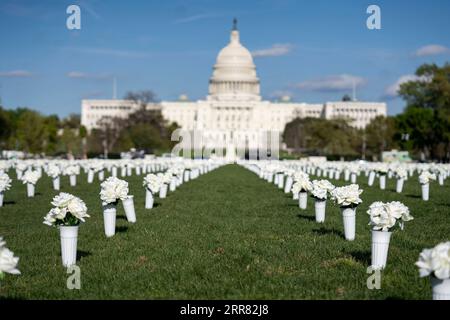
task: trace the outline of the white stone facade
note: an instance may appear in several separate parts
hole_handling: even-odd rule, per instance
[[[183,130],[200,131],[205,139],[204,144],[213,147],[231,139],[246,139],[249,144],[257,143],[259,134],[263,132],[274,131],[282,133],[287,123],[298,117],[303,118],[309,117],[330,119],[336,117],[343,117],[352,119],[351,125],[362,129],[374,118],[379,115],[386,116],[387,108],[385,103],[352,101],[344,102],[327,102],[323,104],[315,104],[265,101],[260,98],[260,83],[251,53],[240,43],[238,30],[234,29],[231,33],[230,43],[219,52],[209,83],[209,94],[204,100],[192,101],[163,101],[158,104],[149,105],[149,108],[160,108],[164,118],[171,122],[176,122]],[[98,127],[98,122],[103,116],[114,117],[126,117],[138,107],[133,102],[124,100],[83,100],[81,122],[89,130]]]

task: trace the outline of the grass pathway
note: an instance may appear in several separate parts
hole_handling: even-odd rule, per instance
[[[313,202],[309,198],[307,211],[300,211],[295,201],[274,186],[260,179],[254,174],[236,165],[228,165],[181,186],[175,193],[169,193],[168,198],[158,201],[155,209],[145,211],[142,177],[128,177],[132,194],[134,194],[138,221],[135,225],[128,224],[120,207],[116,235],[108,240],[103,233],[103,222],[98,194],[99,186],[97,182],[91,185],[85,183],[86,177],[82,174],[78,187],[70,188],[67,181],[63,181],[63,191],[70,192],[85,200],[92,218],[80,228],[78,251],[82,286],[81,290],[67,290],[66,284],[67,275],[60,262],[59,237],[57,230],[42,225],[42,218],[50,208],[50,202],[55,193],[51,188],[51,180],[46,178],[38,184],[38,196],[34,199],[25,199],[25,186],[15,183],[11,192],[7,194],[5,207],[0,209],[0,235],[4,236],[10,249],[21,258],[19,266],[23,274],[18,277],[7,277],[0,287],[0,298],[107,299],[306,299],[429,298],[428,281],[419,278],[414,262],[422,248],[443,240],[450,234],[448,206],[443,197],[425,207],[421,200],[411,195],[417,192],[415,184],[407,182],[404,195],[398,196],[390,190],[380,191],[375,188],[367,189],[363,195],[364,204],[357,211],[357,241],[350,242],[343,240],[341,219],[338,209],[328,204],[326,222],[320,226],[314,221]],[[388,258],[388,266],[382,276],[382,289],[371,291],[366,288],[366,269],[370,262],[370,235],[365,212],[369,204],[376,200],[395,200],[399,200],[415,208],[412,213],[416,218],[405,231],[394,235]],[[430,205],[434,207],[425,214],[422,209]],[[360,180],[363,189],[365,177]],[[442,192],[450,190],[447,185]]]

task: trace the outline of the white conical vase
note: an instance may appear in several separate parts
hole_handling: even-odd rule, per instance
[[[352,173],[351,176],[351,183],[354,184],[355,184],[357,180],[357,176],[356,173]]]
[[[375,174],[376,175],[374,171],[372,171],[369,173],[368,184],[370,186],[372,186],[374,182],[375,178]]]
[[[61,190],[60,189],[60,176],[56,176],[58,177],[54,177],[52,181],[53,181],[53,189],[57,191]]]
[[[348,181],[350,176],[350,172],[347,168],[344,172],[344,181]]]
[[[161,187],[159,192],[159,196],[161,199],[166,198],[167,194],[168,186],[166,183],[163,183]]]
[[[284,176],[283,174],[279,174],[278,183],[278,185],[277,185],[279,189],[283,189],[284,185]]]
[[[385,268],[387,260],[389,245],[391,234],[391,232],[383,231],[378,231],[372,230],[372,268],[380,270]]]
[[[184,173],[184,182],[188,182],[190,177],[190,172],[189,170],[185,170]]]
[[[433,300],[450,300],[450,279],[439,279],[433,276],[430,277],[431,281],[432,289]]]
[[[115,204],[105,204],[107,205],[103,205],[104,227],[106,237],[111,237],[115,235],[116,217],[116,213],[117,209]]]
[[[150,209],[153,208],[154,200],[152,192],[148,189],[146,189],[146,194],[145,207],[146,209]]]
[[[405,179],[401,178],[397,180],[396,187],[396,191],[397,193],[401,193],[403,189],[404,181],[404,180]]]
[[[176,190],[176,178],[174,177],[172,177],[169,187],[169,190],[172,192]]]
[[[303,210],[305,210],[307,207],[307,192],[300,192],[299,195],[299,208]]]
[[[444,185],[444,176],[441,174],[439,174],[438,179],[439,185],[442,186]]]
[[[134,202],[134,196],[132,195],[130,196],[129,196],[124,200],[122,202],[124,209],[128,222],[133,223],[137,222],[136,221],[136,216]]]
[[[99,181],[103,181],[104,179],[104,174],[105,174],[104,170],[102,170],[98,172],[98,177]]]
[[[27,183],[27,196],[30,197],[34,197],[35,193],[35,185],[31,183]]]
[[[89,184],[93,183],[94,179],[94,172],[93,170],[89,170],[88,172],[87,183]]]
[[[293,182],[293,178],[290,176],[288,176],[286,180],[285,187],[284,186],[284,191],[285,193],[289,193],[291,190]]]
[[[381,190],[385,190],[386,186],[386,175],[382,174],[384,175],[380,175],[379,180],[379,185]]]
[[[299,198],[299,193],[293,193],[293,200],[298,200]]]
[[[60,233],[61,247],[61,254],[62,262],[63,266],[68,267],[76,264],[77,247],[78,231],[79,226],[59,226]]]
[[[316,222],[321,223],[323,223],[325,220],[325,214],[326,204],[326,200],[323,200],[315,199],[315,212]]]
[[[423,184],[421,185],[422,193],[422,198],[424,201],[428,201],[429,199],[429,184],[427,183],[428,184]]]
[[[76,181],[76,175],[70,175],[69,180],[70,178],[70,185],[71,187],[75,187],[77,182]]]
[[[355,235],[356,215],[356,208],[341,208],[342,215],[343,217],[344,229],[345,239],[351,241],[355,240]]]
[[[3,205],[4,197],[4,192],[0,192],[0,207],[4,206]]]
[[[113,177],[117,177],[117,167],[113,166],[111,170],[111,174]]]

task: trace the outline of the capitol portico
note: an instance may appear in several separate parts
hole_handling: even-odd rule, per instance
[[[160,109],[164,118],[171,122],[175,122],[184,130],[201,132],[204,139],[203,146],[213,148],[218,145],[223,145],[224,141],[245,140],[246,145],[256,145],[260,139],[262,134],[268,131],[282,133],[286,124],[296,118],[313,117],[330,119],[336,117],[345,117],[351,119],[351,125],[362,129],[374,118],[380,115],[386,116],[386,103],[351,101],[327,102],[323,104],[292,103],[289,99],[285,99],[280,102],[263,101],[260,94],[260,83],[252,55],[241,43],[240,35],[235,22],[228,45],[219,52],[209,83],[209,94],[204,100],[190,101],[184,98],[179,101],[163,101],[157,104],[152,104],[147,107]],[[103,117],[126,117],[138,107],[134,102],[125,100],[82,100],[82,124],[89,130],[98,127],[98,121]]]

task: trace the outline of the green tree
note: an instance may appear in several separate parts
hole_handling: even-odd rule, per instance
[[[379,116],[375,118],[366,126],[364,134],[365,134],[366,148],[366,155],[376,159],[380,159],[382,152],[393,149],[398,148],[399,145],[396,139],[397,128],[396,123],[396,119],[392,117]]]
[[[446,63],[442,68],[434,64],[425,64],[419,67],[416,72],[418,79],[404,83],[400,87],[399,94],[407,103],[404,114],[398,116],[399,129],[410,134],[412,141],[413,150],[421,154],[423,159],[444,160],[448,161],[450,158],[450,64]]]
[[[17,121],[17,127],[16,136],[21,150],[32,153],[40,153],[45,150],[46,140],[48,136],[44,117],[37,112],[29,110],[21,112]]]

